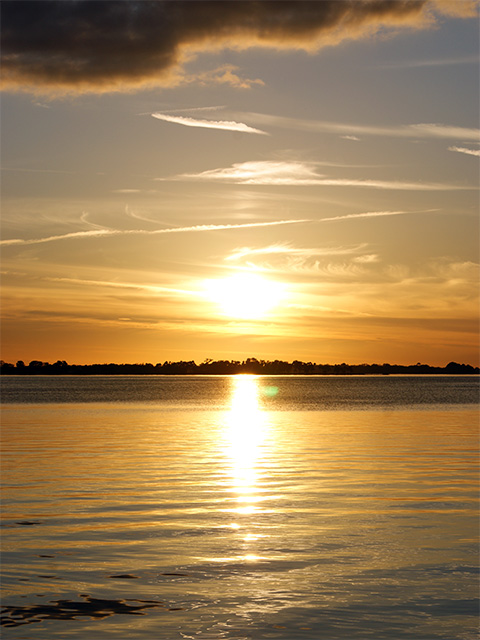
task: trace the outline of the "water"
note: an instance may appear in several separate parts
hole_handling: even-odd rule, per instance
[[[14,377],[2,379],[3,581],[4,637],[24,640],[105,638],[225,639],[336,640],[352,639],[471,640],[478,638],[478,416],[479,380],[475,377],[154,377]]]

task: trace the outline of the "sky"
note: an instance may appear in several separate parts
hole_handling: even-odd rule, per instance
[[[2,102],[1,106],[2,250],[1,358],[8,362],[65,360],[70,363],[144,362],[263,359],[331,363],[381,363],[446,365],[450,360],[478,365],[479,159],[479,2],[438,0],[193,1],[62,0],[58,2],[2,0]]]

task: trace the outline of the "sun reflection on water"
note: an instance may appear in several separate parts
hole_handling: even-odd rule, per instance
[[[255,376],[245,375],[240,375],[233,378],[232,398],[229,412],[227,413],[225,427],[226,451],[229,461],[228,471],[232,479],[232,488],[236,495],[236,501],[238,505],[234,510],[237,514],[250,514],[258,510],[258,503],[262,498],[259,489],[259,464],[263,456],[263,446],[265,439],[267,423],[266,414],[260,406],[258,381]]]

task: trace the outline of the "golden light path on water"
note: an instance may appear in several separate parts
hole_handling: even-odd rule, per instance
[[[268,432],[268,413],[262,409],[259,398],[260,390],[257,377],[249,375],[238,375],[231,380],[233,385],[230,407],[225,419],[224,441],[225,453],[228,463],[227,471],[231,481],[231,489],[234,493],[237,506],[233,508],[233,513],[240,517],[255,514],[259,509],[259,503],[266,499],[266,495],[259,485],[262,472],[265,462],[266,449],[265,445]],[[246,543],[251,542],[263,537],[263,533],[253,533],[245,532],[243,539]],[[255,560],[259,559],[254,553],[248,553],[242,557],[246,560]],[[240,529],[241,525],[236,521],[231,524],[232,529]]]

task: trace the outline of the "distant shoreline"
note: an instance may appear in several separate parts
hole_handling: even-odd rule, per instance
[[[198,365],[193,361],[164,362],[154,365],[150,363],[122,364],[111,363],[84,365],[69,364],[65,361],[58,361],[52,364],[35,360],[26,365],[22,360],[14,364],[0,361],[0,375],[210,375],[254,374],[259,375],[436,375],[440,374],[461,375],[480,375],[480,367],[450,361],[444,368],[418,363],[414,365],[378,364],[368,364],[350,365],[345,363],[332,365],[297,361],[289,362],[277,360],[271,361],[249,358],[243,361],[229,361],[225,360],[215,361],[208,359]]]

